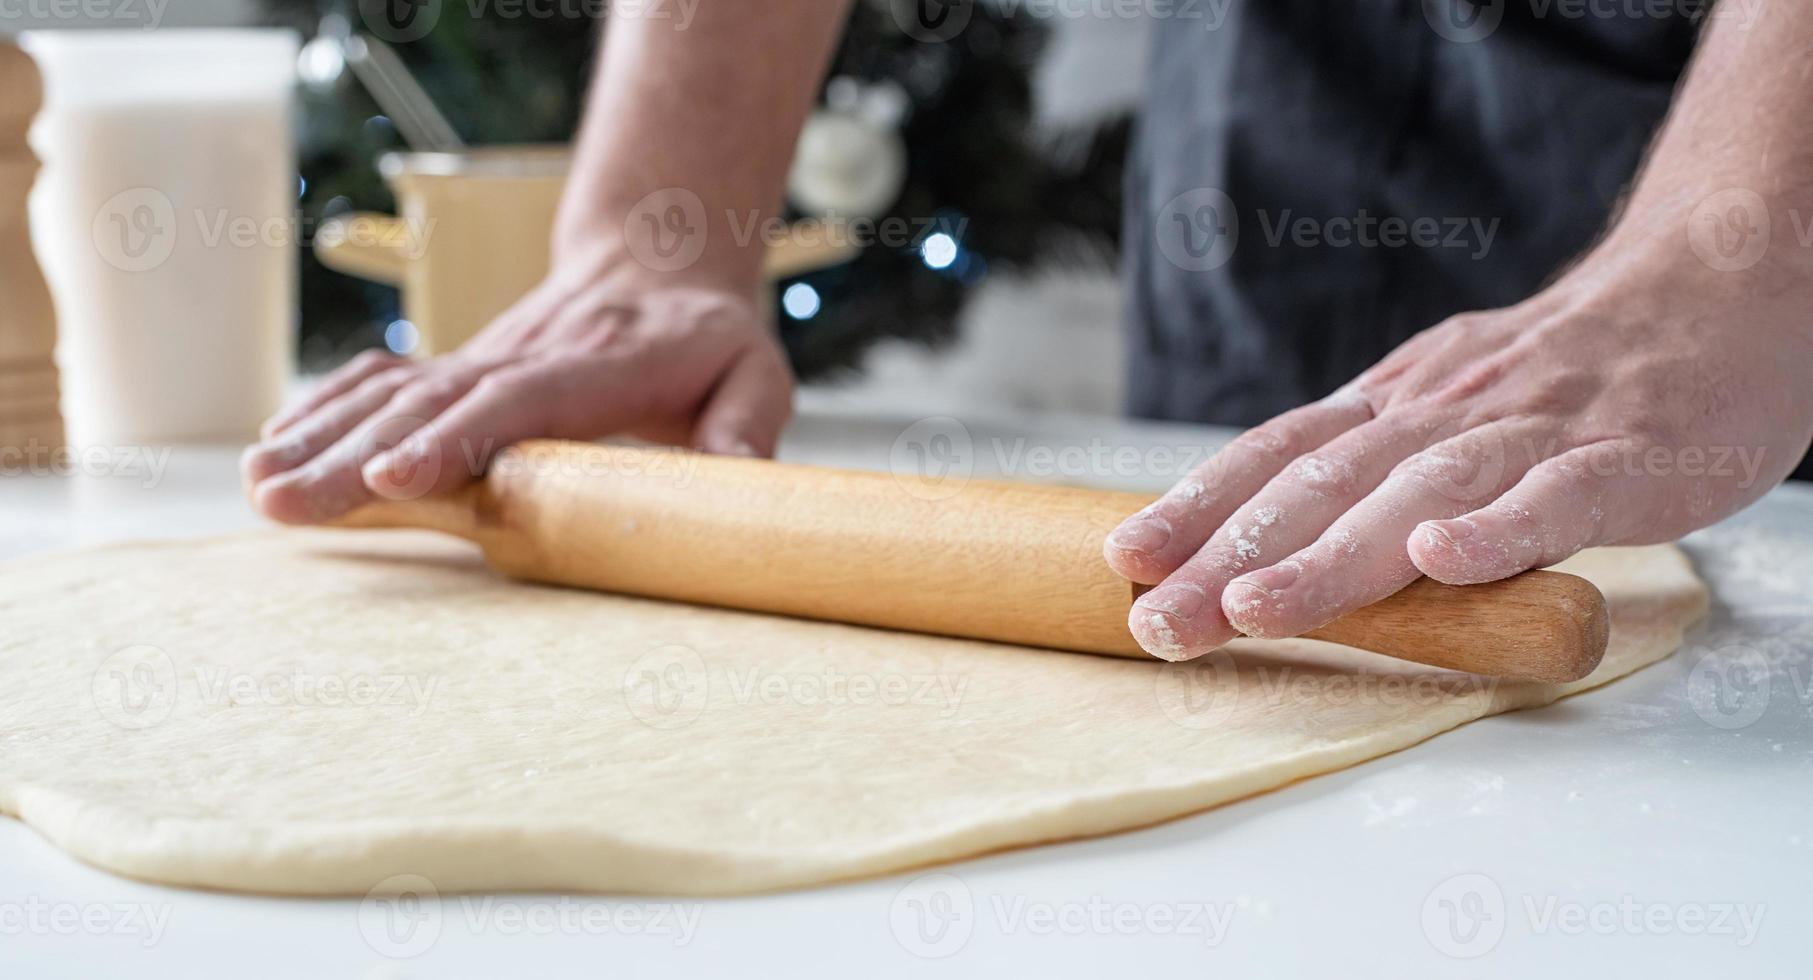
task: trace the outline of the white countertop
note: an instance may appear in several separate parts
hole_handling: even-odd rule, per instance
[[[697,902],[609,896],[449,896],[399,926],[360,901],[257,898],[164,888],[122,879],[77,863],[13,820],[0,819],[0,976],[426,977],[712,975],[893,975],[936,970],[972,975],[1310,976],[1690,975],[1718,970],[1757,976],[1805,976],[1807,924],[1813,921],[1813,489],[1784,487],[1739,517],[1688,541],[1716,596],[1713,617],[1671,661],[1547,709],[1487,719],[1381,759],[1152,829],[976,859],[913,874],[776,895]],[[906,441],[919,441],[976,472],[1159,490],[1225,431],[1064,418],[1013,426],[836,418],[808,412],[792,428],[784,458],[882,468]],[[232,450],[198,447],[135,456],[109,474],[0,477],[0,557],[129,538],[201,535],[258,526],[238,491]]]

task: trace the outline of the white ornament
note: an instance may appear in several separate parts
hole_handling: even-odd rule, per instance
[[[814,112],[803,127],[788,181],[788,198],[797,209],[808,214],[846,218],[876,218],[884,214],[901,193],[906,177],[906,149],[897,132],[857,111],[822,109]]]

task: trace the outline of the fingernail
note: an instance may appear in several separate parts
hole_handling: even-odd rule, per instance
[[[1290,587],[1298,579],[1299,569],[1295,563],[1282,563],[1244,575],[1231,582],[1229,586],[1245,586],[1273,595]]]
[[[1167,614],[1179,620],[1189,620],[1200,612],[1206,601],[1206,593],[1200,588],[1191,584],[1178,583],[1164,586],[1147,593],[1136,602],[1138,606]]]
[[[1475,529],[1471,524],[1459,520],[1446,522],[1428,522],[1423,525],[1425,535],[1431,539],[1434,544],[1451,546],[1472,536]]]
[[[736,439],[729,444],[726,450],[728,455],[753,458],[758,458],[762,455],[756,447],[748,441],[743,439]]]
[[[1148,517],[1123,524],[1110,535],[1109,542],[1115,549],[1151,553],[1160,549],[1170,540],[1172,533],[1170,526],[1162,518]]]

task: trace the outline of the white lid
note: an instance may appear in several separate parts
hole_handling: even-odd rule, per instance
[[[276,97],[287,99],[294,84],[299,40],[294,31],[273,29],[223,29],[179,30],[84,30],[30,31],[19,34],[19,44],[36,59],[44,76],[48,104],[123,104],[201,101],[246,101]]]

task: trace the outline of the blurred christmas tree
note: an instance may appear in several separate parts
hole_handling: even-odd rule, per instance
[[[1047,34],[1037,20],[976,3],[964,28],[948,41],[921,41],[908,34],[891,0],[861,0],[854,6],[819,108],[806,128],[787,197],[796,217],[828,213],[910,231],[910,238],[870,244],[850,263],[776,285],[777,319],[796,369],[807,379],[857,365],[866,347],[887,336],[936,343],[951,338],[963,301],[988,275],[1050,261],[1109,262],[1118,240],[1121,167],[1129,126],[1125,118],[1059,141],[1072,150],[1058,155],[1034,133],[1031,74]],[[530,15],[487,5],[445,4],[422,37],[394,47],[466,142],[475,145],[564,142],[575,132],[598,32],[588,13],[604,4],[547,4]],[[362,87],[324,44],[305,47],[301,162],[303,219],[312,228],[322,217],[349,210],[390,210],[394,204],[378,175],[377,158],[404,143]],[[395,291],[328,271],[305,252],[302,260],[303,362],[306,369],[323,370],[359,349],[385,344],[386,326],[399,316]],[[269,19],[313,37],[359,32],[363,14],[411,0],[264,0]]]

